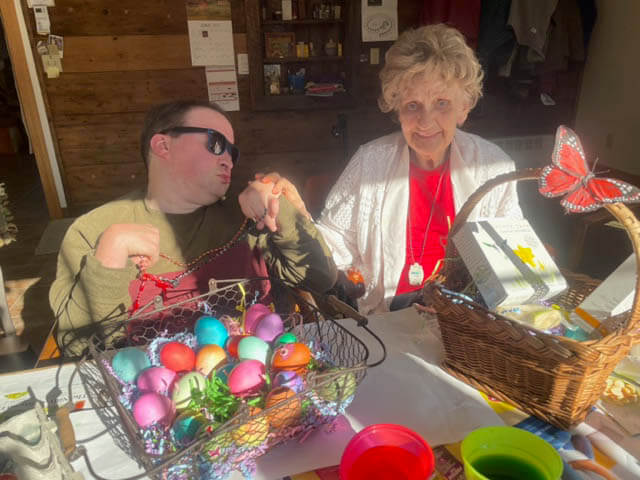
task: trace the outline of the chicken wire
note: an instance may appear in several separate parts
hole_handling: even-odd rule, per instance
[[[290,290],[278,287],[279,299],[265,278],[221,282],[210,281],[208,293],[165,307],[157,300],[117,327],[110,338],[118,338],[117,347],[106,346],[100,337],[93,337],[90,348],[107,391],[119,414],[123,429],[131,444],[130,455],[154,478],[180,479],[185,478],[223,478],[235,469],[249,477],[255,470],[255,459],[279,443],[305,436],[322,425],[331,424],[351,402],[358,386],[365,376],[369,351],[361,340],[334,320],[301,298],[289,295]],[[110,369],[111,361],[120,348],[132,346],[145,350],[158,338],[176,339],[191,333],[196,320],[203,314],[212,314],[219,318],[224,316],[237,317],[252,303],[274,303],[278,305],[296,305],[293,313],[280,312],[286,331],[294,333],[299,341],[310,346],[318,368],[307,373],[305,389],[268,405],[250,406],[246,400],[240,401],[235,415],[220,425],[201,428],[193,441],[184,445],[172,441],[170,433],[138,428],[129,407],[121,401],[131,394],[131,386],[123,385]],[[273,371],[267,366],[267,376],[273,378]]]

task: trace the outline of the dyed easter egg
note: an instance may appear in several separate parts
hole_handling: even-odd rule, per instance
[[[244,360],[237,364],[229,374],[228,383],[231,393],[239,397],[243,397],[258,393],[265,383],[265,366],[262,362],[252,359],[250,360]]]
[[[180,445],[185,445],[193,441],[199,430],[203,424],[201,420],[194,416],[189,414],[184,414],[177,417],[172,426],[172,430],[175,438]]]
[[[280,345],[275,351],[272,358],[272,367],[276,370],[290,370],[294,371],[300,375],[304,375],[306,371],[307,365],[311,359],[311,351],[305,344],[299,343]]]
[[[253,334],[262,316],[271,313],[271,311],[266,305],[260,304],[254,304],[247,309],[245,316],[244,329],[245,333],[249,334]]]
[[[154,392],[162,394],[166,394],[171,387],[176,377],[176,373],[174,371],[164,367],[151,367],[141,372],[137,380],[137,385],[138,389],[144,392]]]
[[[145,352],[135,347],[129,347],[118,351],[112,359],[112,367],[115,374],[123,381],[127,383],[133,383],[141,372],[152,365],[149,358]]]
[[[192,371],[195,365],[195,352],[188,346],[179,342],[172,341],[165,344],[161,347],[160,354],[160,361],[163,366],[176,372]]]
[[[275,375],[273,379],[273,387],[286,387],[298,393],[304,390],[305,386],[305,383],[301,376],[296,373],[296,372],[288,370],[282,370]]]
[[[285,332],[277,338],[276,343],[276,345],[294,343],[298,342],[296,337],[293,333],[289,332]]]
[[[227,329],[221,321],[214,317],[205,315],[200,317],[196,322],[194,329],[194,332],[198,345],[202,346],[203,345],[215,344],[223,348],[228,337],[228,333]]]
[[[351,372],[341,372],[342,369],[338,368],[333,368],[321,373],[332,373],[336,376],[330,376],[331,380],[323,384],[318,386],[315,390],[318,396],[324,400],[332,402],[343,401],[354,395],[357,387],[357,383],[355,375]]]
[[[226,349],[229,355],[233,358],[238,358],[238,345],[241,340],[250,335],[246,334],[242,334],[238,335],[233,335],[228,338],[226,346]]]
[[[255,447],[261,445],[267,438],[269,430],[269,425],[267,417],[265,415],[252,419],[236,429],[232,431],[232,437],[238,446],[246,445],[248,446]],[[262,410],[258,407],[250,407],[249,411],[251,416],[258,415]]]
[[[260,338],[269,343],[273,341],[277,337],[283,333],[284,329],[283,322],[280,316],[276,313],[270,313],[261,317],[255,331],[255,335]]]
[[[135,402],[133,406],[133,415],[134,419],[139,426],[143,428],[150,426],[155,423],[166,425],[170,425],[173,419],[175,412],[174,405],[168,397],[154,392],[147,392],[140,396]]]
[[[178,379],[174,384],[172,395],[172,399],[175,405],[176,409],[181,410],[187,408],[191,400],[193,390],[202,391],[206,388],[206,379],[200,372],[189,372]]]
[[[259,361],[266,365],[269,353],[269,345],[263,340],[257,337],[251,336],[242,339],[238,345],[238,356],[240,360],[247,360],[251,359]]]
[[[216,344],[210,344],[202,347],[198,352],[196,356],[195,369],[206,377],[208,377],[211,372],[226,362],[227,356],[223,348]]]
[[[286,387],[277,387],[267,394],[265,409],[272,409],[267,412],[267,417],[269,421],[269,425],[275,428],[281,428],[286,427],[296,422],[300,417],[302,413],[302,406],[301,401],[294,391]]]
[[[215,376],[219,378],[224,382],[222,383],[228,384],[228,377],[230,373],[237,364],[233,363],[228,363],[223,366],[217,369],[215,373]]]

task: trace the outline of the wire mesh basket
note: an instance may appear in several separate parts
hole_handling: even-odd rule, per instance
[[[235,469],[249,476],[255,469],[255,459],[277,444],[306,435],[318,427],[332,423],[351,402],[367,368],[378,364],[368,365],[369,349],[358,337],[286,287],[277,289],[295,302],[283,302],[283,294],[274,302],[275,293],[272,285],[264,279],[210,282],[209,293],[163,308],[158,301],[118,326],[112,337],[121,339],[116,347],[106,346],[100,337],[93,337],[89,348],[103,379],[109,396],[114,403],[133,450],[130,454],[155,478],[223,478]],[[147,394],[133,381],[126,381],[115,371],[112,362],[115,356],[126,349],[135,349],[146,354],[152,366],[161,366],[160,351],[168,342],[180,342],[195,349],[194,325],[200,316],[209,315],[223,320],[230,333],[242,332],[243,312],[254,303],[296,306],[293,310],[279,311],[286,333],[293,334],[296,343],[273,343],[261,372],[265,382],[245,395],[230,393],[228,384],[235,371],[227,365],[240,365],[228,362],[212,372],[203,385],[189,379],[190,397],[187,403],[175,403],[151,425],[140,428],[135,406]],[[290,345],[307,345],[312,359],[303,365],[293,360],[295,348]],[[175,376],[173,392],[180,389],[180,380],[193,373]],[[164,408],[155,399],[145,409]],[[364,324],[367,320],[360,317],[359,324],[375,336]],[[289,365],[281,358],[291,358]],[[354,313],[347,308],[343,314]],[[232,350],[230,341],[227,354]]]

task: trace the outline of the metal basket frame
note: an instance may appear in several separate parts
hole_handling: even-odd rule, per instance
[[[130,412],[119,400],[123,387],[107,368],[119,348],[106,347],[101,337],[94,335],[90,341],[89,348],[103,379],[108,395],[115,405],[126,433],[132,443],[134,459],[152,476],[166,474],[169,467],[188,458],[195,464],[195,455],[202,454],[205,445],[253,422],[287,408],[293,408],[294,403],[308,400],[313,396],[318,402],[318,390],[325,387],[337,386],[337,395],[334,401],[336,416],[350,403],[348,383],[354,380],[356,389],[365,376],[367,368],[375,366],[383,361],[386,351],[383,343],[366,325],[366,319],[334,297],[329,297],[329,304],[346,316],[357,318],[358,324],[370,333],[382,345],[383,359],[368,365],[369,351],[364,342],[333,319],[326,316],[314,305],[309,303],[287,287],[301,312],[282,316],[285,323],[285,332],[295,328],[299,339],[307,343],[312,340],[322,344],[337,370],[323,373],[309,372],[306,378],[306,388],[294,396],[252,415],[244,404],[234,416],[213,432],[208,433],[202,429],[195,440],[175,453],[158,455],[147,452],[140,431]],[[204,310],[194,310],[194,305],[208,304],[211,309],[223,298],[227,308],[235,308],[243,290],[245,296],[256,289],[256,284],[269,280],[265,278],[218,280],[210,279],[208,292],[168,306],[163,306],[157,299],[142,308],[126,322],[120,322],[115,330],[127,329],[136,322],[159,322],[187,312],[193,315],[202,315]],[[294,434],[282,436],[277,432],[268,439],[268,448],[314,429],[319,425],[307,426],[299,425],[290,431]],[[145,326],[149,334],[161,334],[156,328]],[[129,334],[127,344],[141,340]],[[332,421],[331,415],[327,415],[325,423]],[[148,343],[143,343],[138,347],[146,349]],[[305,323],[295,325],[301,318]]]

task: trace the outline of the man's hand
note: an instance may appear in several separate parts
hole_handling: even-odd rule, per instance
[[[108,268],[124,268],[128,258],[141,267],[146,268],[156,263],[159,257],[159,232],[157,228],[148,224],[113,224],[101,234],[94,257],[104,266]]]
[[[272,193],[275,195],[284,195],[287,199],[302,215],[311,220],[311,216],[307,210],[306,206],[297,189],[289,180],[281,176],[276,172],[272,172],[265,174],[259,173],[255,174],[255,179],[266,184],[273,183]]]
[[[257,181],[252,181],[239,196],[238,200],[242,211],[245,216],[255,221],[258,230],[262,230],[265,226],[274,233],[277,229],[276,219],[279,212],[279,194],[273,194],[271,185]]]

